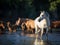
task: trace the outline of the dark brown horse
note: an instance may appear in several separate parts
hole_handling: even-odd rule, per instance
[[[15,23],[13,23],[9,21],[7,23],[7,27],[10,33],[11,32],[16,32],[17,27],[19,26],[20,27],[23,22],[29,19],[19,18],[18,18]]]
[[[52,21],[51,24],[51,28],[60,28],[60,21]]]
[[[15,20],[17,21],[13,24],[10,24],[12,23],[8,21],[7,24],[7,25],[9,32],[13,32],[11,31],[16,32],[17,26],[19,26],[20,22],[20,18],[17,19],[19,20]]]
[[[60,21],[51,21],[50,30],[51,33],[53,28],[54,29],[55,27],[55,29],[60,28]]]
[[[5,29],[4,31],[5,28],[4,23],[3,21],[0,21],[0,33],[4,33]]]
[[[7,25],[7,27],[10,33],[11,32],[12,32],[11,24],[8,20]]]

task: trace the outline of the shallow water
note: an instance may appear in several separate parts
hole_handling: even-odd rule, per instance
[[[58,33],[48,33],[48,40],[46,40],[46,36],[44,34],[43,37],[42,41],[38,38],[41,36],[36,37],[36,34],[25,34],[21,31],[16,31],[18,32],[10,33],[6,32],[5,34],[0,35],[0,45],[60,45],[60,34]]]

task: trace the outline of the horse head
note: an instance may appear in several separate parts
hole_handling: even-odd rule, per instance
[[[21,20],[19,17],[15,24],[18,25],[20,24],[20,20]]]
[[[41,13],[39,17],[43,18],[41,17],[45,16],[45,11],[41,11]]]
[[[49,19],[49,13],[46,11],[41,11],[40,18],[44,18],[48,17]]]

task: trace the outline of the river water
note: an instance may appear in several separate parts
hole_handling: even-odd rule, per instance
[[[11,33],[9,33],[8,30],[5,34],[1,34],[0,37],[0,45],[60,45],[60,33],[52,32],[54,33],[48,33],[48,40],[46,40],[46,36],[44,34],[42,40],[39,39],[40,36],[38,34],[38,37],[36,37],[36,34],[31,34],[27,33],[25,34],[24,32],[20,31],[15,32]]]

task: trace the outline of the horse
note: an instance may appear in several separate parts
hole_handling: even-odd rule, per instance
[[[20,25],[20,21],[21,19],[19,17],[18,19],[15,23],[15,25],[19,26]]]
[[[7,23],[7,25],[9,32],[13,32],[11,31],[16,32],[17,27],[22,28],[20,27],[22,23],[28,20],[29,19],[22,18],[18,18],[15,23],[11,23],[9,20]]]
[[[54,28],[60,28],[60,21],[52,21],[51,24],[51,29]]]
[[[20,18],[20,23],[19,24],[21,29],[24,30],[24,24],[23,26],[24,22],[25,22],[29,20],[28,18]]]
[[[28,20],[27,21],[22,23],[21,28],[22,26],[22,30],[26,29],[27,33],[29,31],[31,31],[33,34],[35,26],[34,21],[35,20],[30,19]]]
[[[7,27],[10,33],[11,32],[12,32],[11,24],[8,20],[7,25]]]
[[[47,35],[50,24],[49,13],[44,11],[42,11],[39,17],[36,18],[34,22],[35,22],[35,33],[41,32],[41,36],[40,34],[41,38],[39,39],[42,39],[42,34],[43,36],[44,27],[46,30],[46,35]],[[38,31],[38,29],[39,29],[39,30]]]
[[[3,34],[5,30],[5,26],[3,21],[0,21],[0,35],[2,32]]]
[[[13,24],[12,25],[10,21],[7,22],[7,27],[9,31],[9,32],[13,32],[11,31],[16,32],[17,25],[18,27],[20,23],[20,18],[17,19],[19,20],[15,20],[17,21]]]

